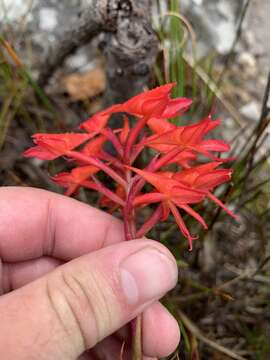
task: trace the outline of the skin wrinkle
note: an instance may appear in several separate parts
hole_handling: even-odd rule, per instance
[[[98,302],[99,304],[98,311],[96,311],[97,334],[97,342],[101,340],[100,332],[101,334],[100,325],[101,325],[99,320],[102,319],[102,324],[104,328],[108,329],[112,328],[111,324],[113,324],[111,311],[110,310],[111,306],[111,302],[110,302],[106,299],[106,295],[104,291],[107,287],[102,287],[102,285],[99,281],[99,278],[95,276],[95,272],[91,272],[91,276],[94,281],[97,291],[93,293],[99,294]],[[98,314],[105,314],[105,316],[101,316]],[[104,325],[105,321],[106,319],[106,324]]]
[[[2,253],[1,248],[1,240],[0,243],[0,286],[1,284],[2,286],[1,281],[2,270],[1,266],[3,263],[2,257],[1,254]],[[1,213],[0,215],[0,225],[1,223]],[[0,287],[0,295],[1,293],[1,286]],[[1,233],[1,229],[0,227],[0,231]]]
[[[0,296],[4,294],[4,277],[5,279],[4,274],[4,265],[1,258],[0,259]]]
[[[0,274],[0,279],[2,287],[1,289],[2,291],[2,295],[12,291],[13,290],[12,281],[11,277],[9,264],[2,261],[1,260],[2,266],[2,271]]]
[[[54,252],[55,252],[56,240],[56,219],[54,215],[53,217],[54,211],[54,209],[56,205],[56,201],[53,198],[49,197],[47,201],[47,207],[46,205],[47,210],[46,215],[45,229],[44,234],[45,234],[45,238],[43,242],[44,246],[43,253],[42,255],[53,256]]]
[[[94,345],[95,345],[100,341],[102,332],[101,330],[101,326],[108,329],[112,322],[111,317],[110,307],[107,300],[106,299],[106,295],[103,290],[106,290],[106,286],[102,287],[102,285],[100,282],[101,278],[97,277],[94,271],[92,271],[90,275],[92,280],[91,285],[91,289],[88,289],[94,294],[98,295],[97,302],[95,302],[99,305],[95,307],[93,305],[93,307],[96,323],[97,336],[96,341]],[[105,321],[106,321],[106,325],[104,326]],[[102,319],[102,322],[99,321]],[[102,315],[105,314],[105,316]]]
[[[69,296],[64,296],[66,302],[69,307],[70,311],[72,314],[77,326],[80,335],[82,340],[84,350],[88,349],[87,341],[87,337],[84,332],[83,327],[72,302],[72,301],[69,300]],[[80,294],[78,297],[78,293],[75,291],[74,286],[70,285],[70,280],[67,279],[69,278],[76,282],[77,285],[78,283],[79,282],[75,281],[75,277],[70,276],[70,277],[65,276],[65,271],[61,272],[61,277],[66,287],[72,292],[76,299],[78,298],[78,304],[80,301]],[[79,286],[80,291],[83,293],[84,297],[88,298],[82,286]]]
[[[59,314],[59,310],[57,308],[57,304],[56,306],[55,301],[53,295],[53,285],[51,288],[49,279],[46,279],[45,289],[47,298],[49,302],[49,304],[54,313],[55,313],[56,317],[58,320],[61,327],[64,331],[69,339],[70,335],[70,333],[68,328],[67,328],[65,323],[62,318],[63,317]]]
[[[93,315],[91,318],[94,320],[94,325],[95,331],[98,335],[98,327],[95,315],[94,307],[90,298],[84,287],[79,280],[79,279],[71,274],[70,274],[69,278],[72,279],[73,283],[74,281],[78,287],[83,295],[84,295],[84,297],[87,301],[88,308]],[[78,320],[80,329],[84,344],[84,346],[85,350],[90,348],[93,345],[91,341],[88,341],[80,321]],[[71,287],[67,280],[66,282],[68,286],[69,285],[72,290],[72,285]],[[92,342],[94,343],[96,343],[97,340],[96,339]],[[78,296],[75,291],[74,292],[75,296]]]
[[[109,310],[109,306],[106,301],[104,297],[104,289],[99,286],[98,279],[94,279],[93,272],[88,275],[92,277],[88,281],[91,286],[91,293],[86,291],[85,288],[78,278],[72,275],[72,273],[68,275],[62,275],[64,282],[77,298],[81,302],[80,298],[77,293],[74,289],[74,285],[71,285],[71,281],[66,279],[71,279],[78,286],[80,290],[87,302],[88,309],[89,309],[91,314],[88,319],[91,319],[95,322],[91,324],[95,327],[93,333],[97,334],[95,339],[88,339],[83,330],[80,322],[77,316],[75,314],[75,309],[73,312],[74,317],[77,319],[80,324],[80,328],[82,337],[85,345],[85,349],[88,349],[94,346],[101,338],[101,333],[100,327],[99,320],[102,316],[98,315],[104,312],[104,308],[106,308],[106,314],[110,314]],[[93,303],[94,299],[91,299],[90,294],[98,295],[95,303],[99,305],[94,307]],[[108,319],[108,316],[102,317],[103,323],[105,318]],[[69,302],[71,308],[73,311],[73,308]],[[66,302],[68,299],[66,296]]]

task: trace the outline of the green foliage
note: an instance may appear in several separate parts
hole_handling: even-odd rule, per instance
[[[256,360],[265,360],[269,358],[270,356],[270,345],[269,338],[268,334],[263,331],[263,330],[259,328],[255,329],[246,329],[245,336],[249,348],[254,354]]]
[[[21,61],[18,55],[9,43],[5,40],[3,36],[0,36],[0,149],[4,146],[7,134],[10,127],[15,118],[19,118],[21,122],[26,122],[33,129],[32,132],[41,131],[45,128],[45,121],[48,119],[57,126],[57,113],[51,101],[45,93],[39,86],[32,76],[31,73]],[[37,107],[43,110],[32,116],[31,111],[33,107]],[[43,117],[42,112],[45,116],[46,120]]]

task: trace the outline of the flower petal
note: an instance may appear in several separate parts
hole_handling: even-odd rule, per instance
[[[209,139],[207,140],[201,141],[199,145],[199,148],[201,148],[207,151],[225,152],[230,151],[230,145],[225,142],[225,141],[213,139]]]
[[[168,205],[179,227],[183,235],[188,239],[189,245],[189,250],[191,251],[193,247],[192,242],[197,237],[193,237],[190,233],[185,224],[178,210],[174,204],[172,202],[168,202]]]
[[[161,134],[171,131],[177,128],[177,126],[161,118],[153,117],[151,117],[147,122],[148,127],[155,133],[160,135]]]
[[[74,149],[86,141],[91,137],[89,134],[68,133],[64,134],[36,134],[32,136],[34,143],[38,146],[28,149],[24,154],[24,156],[29,157],[36,157],[43,160],[47,159],[48,160],[52,160],[64,155],[69,151]]]
[[[106,127],[111,115],[114,113],[123,111],[122,110],[122,108],[121,104],[116,104],[98,113],[97,113],[87,120],[83,122],[80,126],[80,128],[88,132],[93,134],[93,136],[100,133],[100,131]]]
[[[163,194],[155,192],[151,192],[149,193],[137,196],[134,200],[134,203],[133,201],[134,206],[140,206],[163,201],[166,199],[166,196]]]
[[[92,175],[98,172],[99,170],[98,168],[90,165],[91,166],[84,166],[75,168],[70,172],[66,172],[60,173],[51,178],[53,179],[52,180],[57,183],[57,184],[62,186],[68,188],[66,195],[70,196],[71,195],[81,186],[83,182],[89,178]]]
[[[170,99],[170,100],[165,110],[162,115],[163,118],[172,118],[183,113],[188,110],[192,103],[192,100],[187,98],[178,98],[174,99]]]
[[[239,219],[237,215],[236,215],[225,206],[218,198],[209,192],[207,195],[207,197],[217,204],[219,206],[232,217],[237,220]]]
[[[194,210],[189,206],[184,204],[180,205],[182,206],[178,206],[184,210],[190,215],[194,218],[202,225],[205,230],[209,229],[208,228],[208,227],[204,220],[200,215],[199,213]]]

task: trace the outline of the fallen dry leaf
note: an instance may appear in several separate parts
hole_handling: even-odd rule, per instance
[[[82,74],[72,74],[64,77],[62,81],[66,91],[68,93],[72,100],[76,101],[81,100],[85,100],[93,97],[100,94],[104,91],[106,82],[104,68],[98,67],[94,69]]]

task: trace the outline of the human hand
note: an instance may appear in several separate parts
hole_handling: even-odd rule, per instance
[[[121,222],[107,214],[75,200],[35,188],[0,188],[0,296],[0,317],[1,321],[0,344],[0,353],[4,360],[32,360],[118,359],[123,342],[126,342],[124,359],[129,359],[128,326],[123,326],[143,311],[143,348],[145,359],[168,356],[179,343],[179,330],[176,321],[157,300],[176,285],[177,268],[173,257],[165,247],[155,241],[144,239],[124,242]]]

